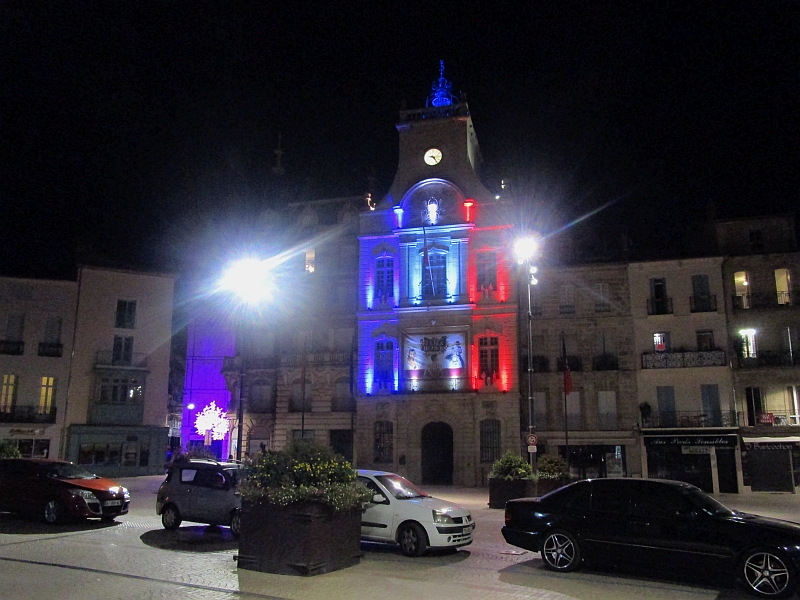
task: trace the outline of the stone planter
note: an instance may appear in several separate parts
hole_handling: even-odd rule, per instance
[[[329,506],[316,503],[305,503],[284,507],[264,503],[244,502],[242,510],[242,529],[239,543],[238,566],[243,569],[290,575],[315,575],[337,570],[358,564],[363,554],[360,548],[361,511],[335,512]]]
[[[538,484],[537,495],[542,496],[563,486],[571,482],[571,480],[566,478],[559,478],[557,479],[539,479]]]
[[[535,481],[526,479],[518,479],[508,480],[500,478],[489,478],[489,508],[505,508],[506,501],[516,498],[532,497],[536,496]]]

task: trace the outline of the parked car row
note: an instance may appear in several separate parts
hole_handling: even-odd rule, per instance
[[[539,553],[546,568],[566,574],[583,566],[622,566],[648,573],[687,573],[723,575],[742,583],[749,593],[764,598],[787,598],[797,593],[800,570],[800,524],[733,511],[689,483],[652,479],[607,478],[578,481],[538,498],[513,499],[506,503],[502,535],[509,544]],[[430,549],[457,548],[472,544],[475,523],[469,510],[451,502],[431,497],[400,475],[382,471],[358,470],[358,478],[373,494],[362,516],[361,540],[396,544],[406,556],[420,556]],[[127,513],[131,502],[128,490],[112,480],[99,477],[73,463],[39,459],[1,459],[0,464],[0,511],[30,514],[52,524],[71,518],[97,518],[108,521]],[[156,510],[167,530],[177,529],[183,521],[229,526],[234,537],[241,532],[241,499],[236,489],[243,470],[239,463],[194,459],[173,463],[157,493]]]

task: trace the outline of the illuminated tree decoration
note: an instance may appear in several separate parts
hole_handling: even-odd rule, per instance
[[[207,431],[211,431],[213,440],[224,440],[228,427],[228,421],[223,415],[222,411],[213,401],[204,408],[202,412],[197,415],[195,423],[196,430],[200,434],[205,435]]]

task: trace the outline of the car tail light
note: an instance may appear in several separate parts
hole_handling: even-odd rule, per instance
[[[505,525],[509,525],[512,521],[513,520],[510,512],[507,507],[505,510],[504,517]]]

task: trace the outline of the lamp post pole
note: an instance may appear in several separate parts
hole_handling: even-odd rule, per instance
[[[243,354],[240,354],[241,364],[240,363],[239,382],[239,399],[237,407],[237,443],[236,460],[241,462],[242,458],[243,426],[243,420],[244,412],[243,407],[244,397],[243,388],[244,390],[245,371],[244,358]]]

